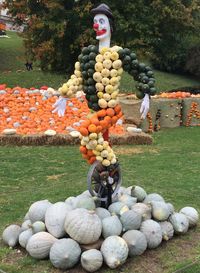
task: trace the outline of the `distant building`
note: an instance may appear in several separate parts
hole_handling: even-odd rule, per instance
[[[15,31],[22,32],[24,28],[24,26],[19,26],[15,24],[13,19],[12,16],[9,15],[9,11],[8,9],[4,9],[2,5],[4,1],[5,0],[0,0],[0,28],[3,28],[3,24],[4,25],[6,30],[10,30]]]

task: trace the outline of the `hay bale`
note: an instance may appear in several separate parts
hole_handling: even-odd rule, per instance
[[[139,126],[141,122],[140,106],[141,108],[141,100],[138,100],[128,96],[126,97],[120,97],[119,99],[119,103],[122,109],[122,111],[124,115],[125,120],[131,120],[133,124]]]
[[[183,99],[183,100],[182,107],[183,105],[182,114],[182,124],[186,126],[200,126],[200,98],[185,98],[187,99]]]
[[[157,112],[159,109],[159,100],[157,99],[152,99],[150,102],[150,107],[149,114],[146,118],[146,119],[142,121],[140,126],[143,131],[145,132],[149,132],[149,128],[150,130],[154,130],[154,128],[156,121],[156,116]],[[152,122],[152,128],[150,128],[151,126],[150,122],[151,124]]]
[[[182,99],[158,99],[159,106],[160,112],[161,110],[160,123],[160,127],[163,128],[172,128],[179,127],[181,123],[181,116],[182,108],[181,110],[182,103]]]

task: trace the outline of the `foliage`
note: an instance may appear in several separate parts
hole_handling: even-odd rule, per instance
[[[200,77],[200,43],[199,46],[195,46],[189,49],[188,52],[186,59],[185,70],[190,73],[197,76],[198,77]]]
[[[121,46],[130,48],[139,52],[143,55],[152,56],[153,63],[158,67],[170,71],[175,71],[181,67],[185,58],[187,42],[187,34],[199,27],[195,24],[199,19],[198,0],[172,0],[168,1],[158,0],[137,0],[128,2],[124,0],[117,1],[105,0],[105,3],[109,5],[114,14],[116,29],[112,38],[112,42]],[[26,22],[27,26],[24,34],[27,53],[27,58],[31,58],[36,60],[40,60],[40,65],[43,70],[61,70],[72,71],[73,65],[82,47],[94,42],[94,34],[92,30],[92,18],[90,15],[91,8],[100,3],[96,0],[85,1],[87,0],[28,0],[5,0],[7,6],[12,14],[18,22]]]

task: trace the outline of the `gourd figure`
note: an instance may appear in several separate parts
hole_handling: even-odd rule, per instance
[[[98,46],[91,45],[83,48],[81,53],[78,57],[78,61],[75,64],[75,68],[74,73],[68,81],[60,89],[61,98],[56,102],[54,112],[58,112],[59,115],[64,115],[67,98],[71,98],[78,91],[84,90],[88,106],[92,110],[86,121],[82,123],[79,129],[81,141],[80,151],[89,164],[96,162],[100,162],[102,166],[107,168],[112,167],[118,164],[116,157],[109,143],[108,129],[112,126],[119,120],[122,115],[121,108],[118,101],[118,96],[121,77],[123,70],[132,75],[137,82],[137,94],[138,98],[143,98],[140,111],[142,120],[146,117],[149,109],[149,96],[155,94],[155,89],[154,84],[155,82],[151,68],[143,63],[139,63],[135,53],[126,48],[122,48],[118,46],[110,47],[111,38],[111,34],[113,30],[113,16],[109,7],[105,4],[101,4],[90,11],[94,18],[93,28],[96,33],[96,38],[99,42]]]

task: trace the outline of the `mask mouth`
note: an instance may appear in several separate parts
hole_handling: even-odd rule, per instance
[[[94,30],[96,31],[96,35],[99,36],[100,36],[106,33],[108,31],[105,29],[101,29],[103,30]]]

